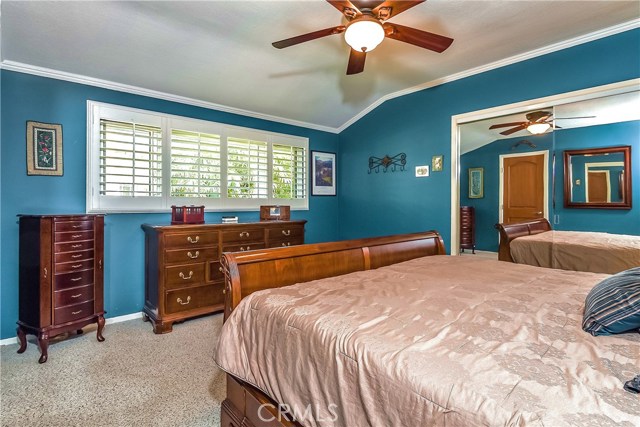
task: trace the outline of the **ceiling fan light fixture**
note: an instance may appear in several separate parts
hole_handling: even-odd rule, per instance
[[[552,126],[548,123],[534,123],[529,125],[526,129],[532,134],[536,135],[545,133]]]
[[[370,52],[374,49],[381,43],[385,36],[385,32],[379,21],[374,18],[365,15],[363,18],[356,20],[350,23],[345,32],[345,41],[356,51]]]

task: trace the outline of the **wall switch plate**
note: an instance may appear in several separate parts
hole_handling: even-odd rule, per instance
[[[560,216],[558,214],[554,214],[553,219],[553,224],[555,225],[560,224]]]

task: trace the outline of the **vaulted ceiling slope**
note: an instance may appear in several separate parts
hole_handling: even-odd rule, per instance
[[[325,1],[279,1],[143,2],[5,1],[1,4],[2,68],[29,70],[38,67],[136,87],[213,104],[321,129],[339,131],[370,107],[391,94],[479,67],[609,28],[638,27],[639,10],[637,1],[427,1],[389,21],[449,36],[456,39],[448,50],[440,54],[388,39],[368,55],[365,72],[350,76],[345,75],[349,48],[340,34],[281,50],[273,49],[271,42],[303,33],[344,23],[339,12]]]

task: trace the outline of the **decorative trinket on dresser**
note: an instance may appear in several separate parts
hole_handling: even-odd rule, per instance
[[[265,205],[260,207],[260,221],[288,221],[290,218],[290,206],[284,205]]]

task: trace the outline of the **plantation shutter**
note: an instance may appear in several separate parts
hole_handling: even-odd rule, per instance
[[[306,173],[306,153],[304,147],[277,144],[273,144],[272,169],[272,190],[273,198],[282,199],[304,199],[306,195],[305,181]]]
[[[246,198],[255,199],[268,197],[268,147],[267,142],[231,137],[227,137],[227,196],[230,198]]]
[[[162,193],[162,132],[160,127],[152,126],[130,122],[124,122],[101,119],[100,124],[99,189],[101,195],[139,197],[160,197]]]
[[[220,135],[173,129],[171,133],[171,164],[170,175],[171,179],[170,192],[170,197],[198,197],[221,198],[221,190]]]

